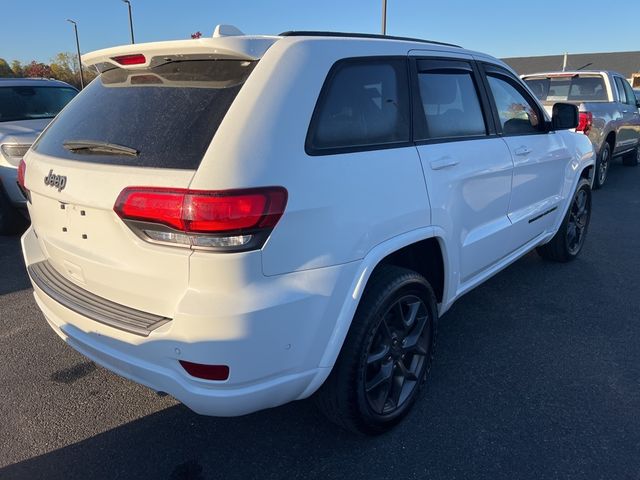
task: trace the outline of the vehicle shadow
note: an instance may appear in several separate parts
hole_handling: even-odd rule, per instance
[[[31,288],[31,286],[26,270],[21,251],[20,240],[20,236],[16,235],[14,236],[0,236],[0,295],[2,295],[29,288]]]
[[[338,456],[348,459],[350,452],[366,448],[367,441],[343,432],[326,423],[319,415],[311,401],[303,401],[243,417],[225,419],[199,416],[181,405],[177,405],[80,442],[22,462],[0,469],[0,479],[50,479],[145,478],[179,480],[197,480],[213,478],[293,478],[303,473],[313,477],[321,476],[325,462],[334,463],[337,450],[342,451]],[[377,443],[375,438],[367,443]]]

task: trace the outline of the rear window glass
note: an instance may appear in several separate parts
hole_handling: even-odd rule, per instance
[[[317,154],[331,153],[340,150],[366,149],[372,147],[409,141],[410,135],[408,82],[406,70],[406,59],[354,59],[342,61],[336,65],[330,74],[324,87],[310,126],[306,148]]]
[[[114,68],[103,73],[85,88],[54,121],[33,148],[40,153],[68,159],[94,163],[180,169],[196,169],[225,115],[256,62],[236,60],[187,60],[169,62],[145,69],[132,69]],[[75,142],[84,145],[108,145],[127,148],[99,149],[85,148],[79,149],[69,148]],[[125,153],[132,150],[138,153],[133,155]]]
[[[571,77],[560,77],[528,78],[525,81],[534,94],[543,102],[582,101],[607,101],[607,94],[605,85],[602,76],[596,75],[575,75]]]
[[[38,119],[55,117],[62,109],[77,94],[76,90],[70,87],[61,87],[27,86],[20,86],[0,87],[0,122]]]

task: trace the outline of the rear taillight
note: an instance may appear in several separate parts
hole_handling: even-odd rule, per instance
[[[593,124],[593,114],[590,112],[579,112],[579,121],[578,125],[576,129],[577,132],[583,132],[585,135],[588,134]]]
[[[146,57],[142,54],[130,54],[128,55],[124,55],[120,56],[112,57],[112,61],[113,60],[121,65],[127,66],[128,65],[140,65],[146,63]]]
[[[179,246],[226,251],[251,250],[261,248],[283,213],[287,202],[287,190],[281,187],[271,187],[239,190],[217,191],[208,191],[147,187],[128,187],[121,192],[113,209],[137,235],[147,241]]]

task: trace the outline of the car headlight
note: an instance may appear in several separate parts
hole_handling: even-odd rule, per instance
[[[24,156],[30,147],[30,144],[3,144],[0,146],[0,150],[3,156],[9,163],[14,166],[18,166],[19,162]]]

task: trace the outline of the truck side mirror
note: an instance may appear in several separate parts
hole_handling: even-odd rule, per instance
[[[565,103],[557,103],[553,105],[552,114],[552,130],[565,130],[577,128],[579,121],[579,115],[578,108],[576,105]]]

